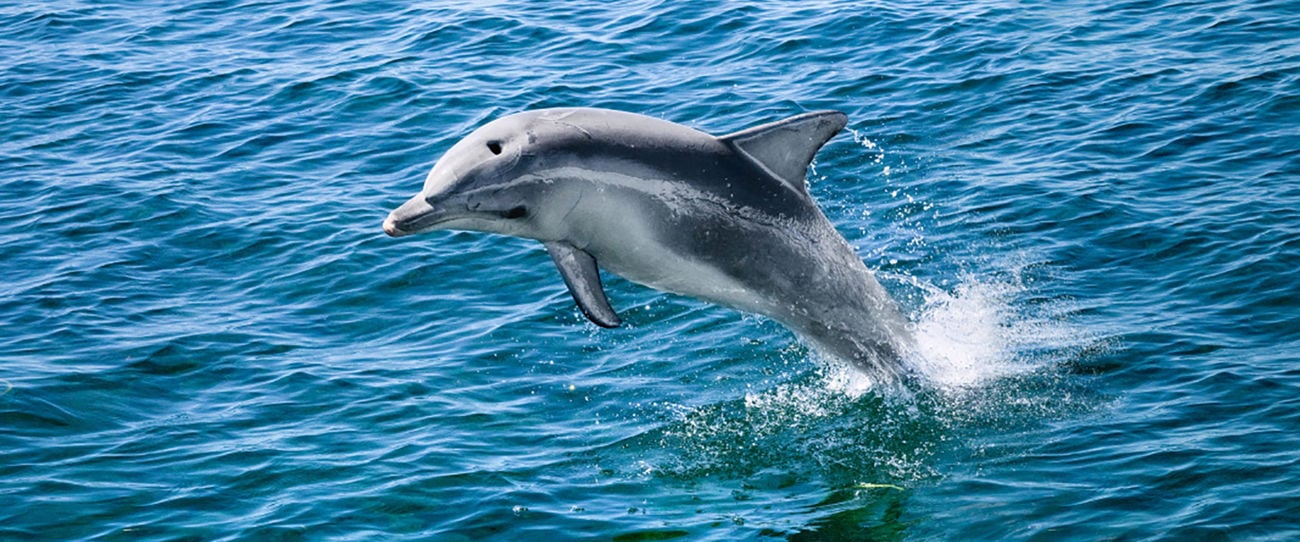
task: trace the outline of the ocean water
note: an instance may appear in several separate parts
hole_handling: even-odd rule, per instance
[[[197,3],[65,1],[0,4],[0,529],[2,540],[296,540],[664,539],[915,540],[973,539],[1290,540],[1300,538],[1300,6],[1292,0],[1066,2],[430,2],[426,3],[220,0]],[[387,212],[416,192],[437,157],[477,125],[512,112],[554,105],[622,108],[721,134],[817,108],[845,111],[851,124],[819,153],[808,178],[813,196],[913,321],[923,355],[913,362],[931,381],[910,393],[884,390],[810,349],[776,323],[605,277],[625,327],[601,331],[580,315],[539,243],[452,231],[390,240],[379,227]]]

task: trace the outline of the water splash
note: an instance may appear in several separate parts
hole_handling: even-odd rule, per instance
[[[661,472],[692,481],[707,476],[745,480],[771,472],[791,473],[800,479],[817,479],[833,487],[848,487],[858,483],[896,483],[909,484],[935,476],[929,461],[942,439],[941,425],[910,399],[879,393],[864,393],[873,388],[857,370],[828,362],[769,389],[750,391],[741,399],[681,409],[672,421],[656,432],[659,448],[669,453],[660,460]]]
[[[973,386],[1001,376],[1023,370],[1025,366],[1012,351],[1017,338],[1017,317],[1010,307],[1019,286],[1014,284],[971,281],[960,285],[951,293],[938,289],[929,290],[919,319],[914,326],[918,349],[915,366],[930,381],[942,387]]]
[[[966,389],[986,385],[996,380],[1025,374],[1048,367],[1061,359],[1060,354],[1089,341],[1088,332],[1068,322],[1069,303],[1061,301],[1033,304],[1026,301],[1032,297],[1024,277],[1024,267],[1015,267],[1003,276],[984,279],[965,274],[950,291],[907,276],[908,283],[921,291],[922,302],[912,324],[919,351],[910,363],[929,383],[943,390]]]

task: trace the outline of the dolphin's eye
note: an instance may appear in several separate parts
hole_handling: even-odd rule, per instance
[[[527,209],[523,206],[517,206],[510,209],[503,213],[503,217],[509,219],[515,219],[524,217],[527,213]]]
[[[498,155],[502,152],[502,148],[500,142],[495,141],[491,141],[486,144],[488,148],[493,155]]]

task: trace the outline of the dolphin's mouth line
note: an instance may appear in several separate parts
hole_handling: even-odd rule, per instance
[[[508,209],[498,210],[468,210],[462,213],[447,212],[441,209],[436,209],[424,215],[391,221],[393,231],[390,235],[402,236],[415,234],[434,229],[443,224],[457,220],[482,216],[498,217],[504,219],[520,219],[528,216],[528,209],[524,206],[518,205]]]
[[[403,234],[414,234],[429,229],[438,225],[455,219],[455,216],[446,216],[445,214],[433,212],[424,215],[393,221],[393,225],[395,229]]]

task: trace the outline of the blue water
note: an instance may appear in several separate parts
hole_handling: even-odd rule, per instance
[[[1300,539],[1300,4],[1291,0],[1235,2],[875,3],[798,2],[426,3],[219,0],[201,3],[56,1],[0,5],[0,523],[0,539],[197,540],[290,539],[467,540],[535,537],[631,540]],[[581,317],[539,243],[448,231],[392,240],[379,229],[385,214],[414,193],[438,156],[477,125],[514,111],[551,106],[600,106],[635,111],[721,134],[817,108],[848,112],[850,126],[817,155],[810,191],[915,323],[928,384],[910,394],[884,390],[810,349],[774,322],[605,278],[626,326],[602,331]]]

